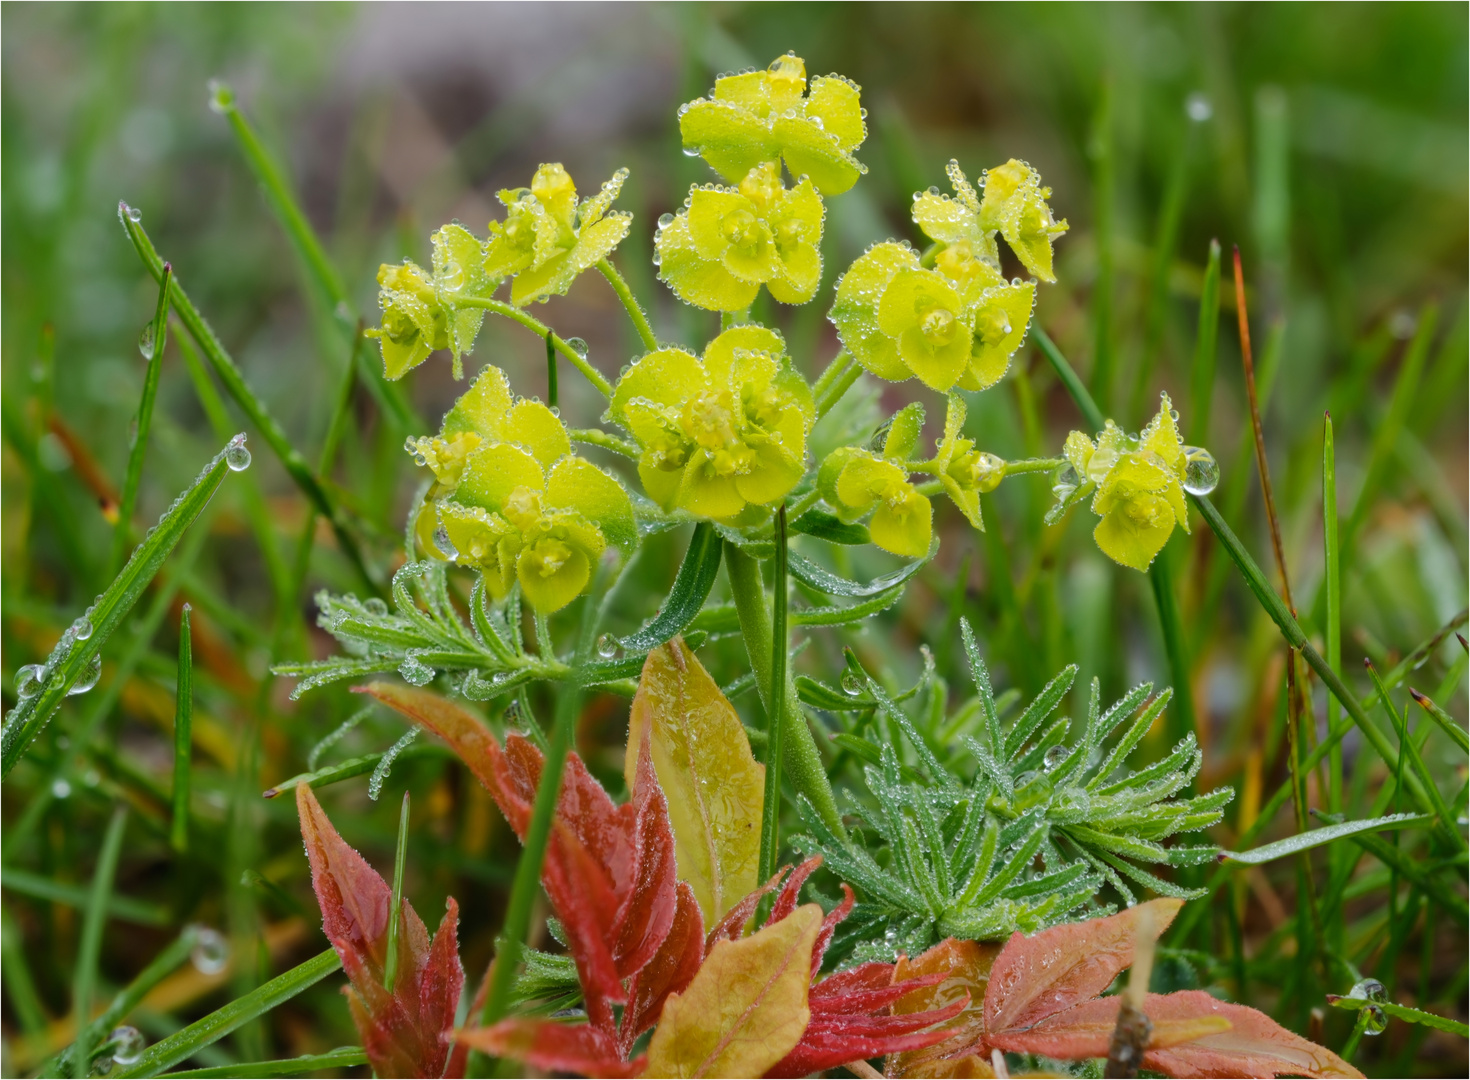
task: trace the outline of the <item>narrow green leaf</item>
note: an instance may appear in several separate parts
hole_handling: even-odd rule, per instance
[[[175,312],[198,344],[216,375],[251,421],[315,510],[329,521],[344,551],[365,583],[376,593],[382,593],[381,586],[367,569],[357,543],[330,494],[302,455],[290,442],[283,429],[245,381],[238,367],[190,300],[175,275],[171,287],[171,298]],[[120,204],[119,217],[142,262],[156,280],[162,281],[164,264],[138,220],[134,220],[126,204]]]
[[[1196,345],[1192,369],[1190,406],[1192,414],[1190,419],[1188,441],[1195,445],[1204,445],[1207,439],[1215,375],[1218,335],[1220,266],[1221,248],[1218,239],[1211,239],[1199,310]]]
[[[695,527],[686,553],[668,597],[657,615],[645,626],[622,640],[621,645],[627,652],[645,653],[665,643],[688,627],[699,613],[712,588],[720,567],[723,544],[713,525],[707,522],[701,522]],[[636,676],[637,668],[631,673]]]
[[[1444,799],[1429,771],[1415,740],[1408,735],[1407,716],[1399,712],[1392,702],[1388,691],[1375,667],[1365,659],[1364,663],[1378,692],[1380,701],[1392,720],[1399,742],[1397,763],[1396,786],[1403,787],[1403,761],[1406,756],[1424,788],[1431,806],[1448,837],[1464,852],[1467,846],[1455,816]]]
[[[1315,848],[1360,833],[1404,829],[1424,824],[1433,820],[1431,816],[1405,813],[1360,821],[1345,822],[1312,830],[1243,852],[1221,852],[1220,860],[1251,865],[1258,865]]]
[[[1419,889],[1462,922],[1470,918],[1470,905],[1456,890],[1455,879],[1463,880],[1463,873],[1450,876],[1429,871],[1421,860],[1412,858],[1396,847],[1371,832],[1352,836],[1353,842]]]
[[[0,913],[0,973],[3,977],[7,1004],[11,1005],[22,1032],[30,1038],[45,1037],[48,1020],[35,985],[30,966],[25,956],[21,930],[7,910]],[[60,1069],[45,1070],[44,1075],[59,1075]]]
[[[107,901],[111,895],[127,818],[127,806],[119,806],[113,813],[98,856],[78,947],[73,984],[72,1010],[82,1031],[73,1052],[71,1076],[84,1077],[88,1075],[91,1062],[91,1032],[83,1023],[91,1014],[102,936],[107,920]]]
[[[1464,729],[1438,705],[1425,695],[1410,687],[1410,694],[1432,719],[1458,746],[1462,753],[1470,751],[1470,737]]]
[[[791,575],[811,587],[827,595],[854,598],[863,598],[877,596],[903,585],[928,562],[927,558],[910,562],[897,571],[879,576],[866,583],[856,582],[834,574],[817,564],[792,551],[789,555],[789,568]]]
[[[1151,564],[1148,572],[1158,614],[1171,680],[1176,691],[1166,725],[1167,739],[1171,743],[1197,731],[1189,661],[1190,651],[1187,645],[1175,586],[1170,546],[1166,544]]]
[[[779,852],[779,831],[783,748],[787,727],[800,717],[786,717],[788,642],[788,572],[790,553],[788,549],[787,507],[784,501],[778,510],[775,526],[775,546],[773,582],[771,661],[768,693],[765,698],[767,713],[764,784],[757,882],[767,881],[775,873]]]
[[[85,908],[89,895],[88,890],[80,886],[51,879],[16,867],[5,866],[0,882],[4,889],[21,895],[79,909]],[[136,900],[125,896],[110,895],[106,904],[109,917],[142,926],[165,927],[173,922],[174,918],[167,907]]]
[[[190,801],[192,768],[192,712],[193,708],[192,669],[191,607],[186,603],[183,607],[180,623],[180,636],[174,731],[174,763],[172,800],[171,845],[176,852],[185,852],[188,846]]]
[[[334,949],[329,949],[147,1048],[138,1061],[116,1074],[119,1078],[153,1077],[229,1034],[241,1026],[296,996],[341,967],[341,961]],[[250,1075],[267,1075],[258,1064],[252,1064]]]
[[[273,798],[304,783],[315,789],[373,772],[384,757],[386,751],[354,758],[309,772],[296,775],[273,786],[262,793],[264,798]],[[422,756],[448,753],[446,749],[436,744],[424,743],[407,746],[396,755],[395,761],[403,761]]]
[[[806,511],[790,524],[792,532],[810,535],[822,540],[847,546],[859,546],[871,543],[871,537],[867,526],[855,523],[849,524],[824,511],[813,508]]]
[[[1074,370],[1041,326],[1033,326],[1031,333],[1033,338],[1050,363],[1092,430],[1101,431],[1105,424],[1105,417]]]
[[[367,1064],[367,1054],[359,1047],[342,1047],[325,1053],[300,1057],[205,1068],[168,1073],[163,1075],[173,1078],[239,1078],[300,1076],[332,1069],[345,1069]]]
[[[142,394],[135,420],[135,427],[123,486],[120,499],[108,572],[115,572],[120,565],[132,530],[133,516],[144,463],[166,340],[169,303],[169,287],[172,276],[171,265],[164,263],[155,316],[140,340],[140,348],[148,362]]]
[[[403,886],[407,849],[410,803],[410,794],[406,790],[402,798],[395,856],[384,973],[384,987],[389,993],[393,992],[397,972],[399,928],[403,899]]]
[[[230,468],[225,456],[238,445],[234,443],[214,458],[195,482],[167,512],[88,613],[92,633],[80,641],[68,630],[46,664],[53,670],[38,693],[19,702],[6,717],[0,741],[0,780],[9,774],[78,680],[89,667],[161,568],[183,534],[208,503]]]
[[[1410,1023],[1420,1024],[1470,1039],[1470,1027],[1453,1019],[1411,1007],[1384,1001],[1374,1001],[1367,998],[1333,995],[1327,995],[1327,1003],[1340,1009],[1357,1010],[1375,1006],[1390,1015]]]

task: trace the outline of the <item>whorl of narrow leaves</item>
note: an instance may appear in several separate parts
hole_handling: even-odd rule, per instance
[[[456,939],[458,908],[453,898],[433,940],[408,901],[401,906],[399,931],[396,937],[397,972],[392,991],[384,989],[384,971],[388,958],[391,891],[386,881],[336,832],[308,785],[297,786],[298,815],[311,867],[313,885],[323,916],[323,929],[336,950],[352,985],[346,990],[353,1018],[370,1062],[379,1076],[443,1077],[450,1062],[449,1039],[463,983]]]
[[[1052,716],[1071,687],[1076,667],[1064,669],[1009,726],[1002,725],[988,675],[968,622],[960,622],[976,688],[985,740],[966,737],[967,750],[978,766],[967,780],[940,761],[911,720],[874,679],[866,679],[873,705],[894,722],[911,749],[910,765],[893,746],[882,746],[878,765],[865,770],[871,801],[855,802],[854,810],[892,854],[885,867],[861,848],[841,843],[802,805],[811,834],[793,841],[802,850],[822,852],[831,868],[864,893],[852,922],[865,936],[857,955],[891,958],[897,951],[914,955],[944,936],[995,941],[1015,931],[1033,932],[1086,910],[1098,913],[1097,894],[1106,882],[1131,904],[1136,886],[1182,898],[1198,895],[1138,866],[1139,861],[1182,867],[1213,860],[1217,848],[1161,843],[1176,833],[1201,829],[1217,822],[1234,793],[1229,788],[1188,799],[1172,798],[1197,775],[1202,757],[1191,734],[1157,763],[1134,772],[1123,765],[1170,700],[1167,690],[1150,699],[1151,684],[1140,685],[1104,712],[1094,680],[1086,726],[1070,746],[1071,719]],[[879,926],[892,933],[887,939],[873,932]]]

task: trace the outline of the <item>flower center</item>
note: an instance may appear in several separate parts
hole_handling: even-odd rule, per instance
[[[503,509],[503,516],[523,533],[528,532],[540,521],[542,514],[540,492],[524,486],[519,486],[512,491],[506,500]]]
[[[996,345],[1005,339],[1013,330],[1008,314],[1000,304],[993,304],[988,306],[979,313],[976,320],[976,333],[986,345]]]
[[[726,214],[722,221],[723,234],[729,243],[740,248],[753,248],[761,242],[766,231],[757,217],[748,210],[738,209]]]
[[[555,576],[572,557],[572,549],[564,542],[549,537],[538,541],[529,553],[529,560],[535,572],[545,579]]]
[[[953,313],[943,307],[933,307],[920,316],[919,323],[921,332],[928,343],[935,348],[946,346],[953,340],[958,329],[957,322]]]

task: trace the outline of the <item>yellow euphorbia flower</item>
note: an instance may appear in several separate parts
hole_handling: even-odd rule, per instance
[[[566,293],[576,276],[610,254],[628,233],[632,215],[626,211],[609,212],[629,172],[620,168],[596,195],[579,202],[574,184],[562,164],[543,164],[536,172],[528,189],[502,190],[498,196],[507,209],[506,221],[489,223],[490,237],[484,249],[484,273],[496,279],[514,276],[510,299],[518,306]]]
[[[868,528],[873,542],[879,547],[896,555],[915,558],[928,556],[932,536],[932,504],[910,482],[907,469],[899,462],[856,447],[841,447],[828,456],[818,472],[818,487],[827,502],[843,521],[856,521],[871,512]]]
[[[439,436],[410,439],[407,448],[435,477],[414,529],[424,552],[481,570],[492,597],[502,598],[516,579],[536,610],[548,613],[568,604],[590,582],[591,568],[609,542],[628,555],[638,540],[630,499],[616,480],[587,461],[571,454],[571,443],[559,418],[539,401],[513,400],[504,372],[488,366],[448,413]]]
[[[772,62],[767,69],[719,77],[710,96],[689,103],[679,109],[680,128],[686,152],[700,154],[727,182],[740,182],[755,166],[784,160],[793,177],[808,177],[819,192],[829,195],[847,191],[866,170],[852,155],[866,138],[865,112],[860,103],[860,86],[837,75],[812,78],[809,96],[804,61],[790,52]]]
[[[483,272],[481,243],[464,228],[450,224],[432,234],[432,275],[408,260],[399,265],[383,264],[378,272],[379,300],[383,313],[380,328],[366,333],[379,337],[387,378],[395,380],[422,362],[436,349],[449,349],[453,357],[455,379],[462,378],[462,357],[472,349],[485,312],[480,308],[455,304],[462,297],[488,298],[500,282]]]
[[[1054,283],[1052,242],[1069,228],[1066,220],[1056,221],[1047,200],[1051,194],[1050,188],[1042,186],[1039,173],[1029,165],[1015,158],[1004,165],[987,171],[984,182],[984,196],[979,209],[980,224],[985,229],[998,230],[1027,269],[1041,280]]]
[[[782,185],[777,166],[769,163],[752,167],[736,189],[708,185],[692,188],[684,211],[661,220],[655,239],[656,262],[660,265],[660,277],[686,302],[712,310],[731,311],[748,307],[764,283],[777,301],[796,305],[810,300],[820,283],[822,262],[819,250],[824,214],[822,200],[807,178],[788,190]]]
[[[1097,484],[1091,510],[1102,518],[1093,534],[1100,549],[1117,563],[1145,572],[1168,540],[1176,524],[1189,533],[1185,488],[1186,458],[1168,395],[1162,395],[1160,410],[1140,436],[1127,436],[1110,421],[1095,443],[1081,432],[1071,432],[1065,446],[1065,454],[1081,483]]]
[[[955,392],[949,395],[944,436],[938,446],[933,467],[946,492],[974,528],[984,531],[979,495],[994,490],[1005,476],[1005,462],[995,454],[975,450],[975,441],[961,437],[967,410],[964,399]]]
[[[750,507],[770,504],[788,494],[803,475],[807,435],[816,416],[811,391],[786,359],[784,342],[777,332],[756,325],[730,328],[710,342],[700,359],[681,349],[662,349],[642,357],[618,380],[607,415],[630,432],[642,449],[637,469],[647,494],[665,509],[681,508],[699,517],[728,522]]]

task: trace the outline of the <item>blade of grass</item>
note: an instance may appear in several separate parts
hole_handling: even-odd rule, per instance
[[[113,574],[121,564],[132,529],[132,522],[148,441],[166,341],[170,283],[172,276],[171,265],[164,263],[155,316],[145,332],[144,341],[139,343],[148,364],[141,398],[135,420],[135,427],[123,487],[120,498],[111,554],[108,567]]]
[[[1219,314],[1220,246],[1218,239],[1212,239],[1210,243],[1198,318],[1196,345],[1191,374],[1191,416],[1188,428],[1188,443],[1202,447],[1207,442],[1216,368]]]
[[[112,815],[99,852],[83,922],[74,971],[72,1002],[72,1010],[81,1033],[73,1049],[71,1076],[84,1077],[89,1075],[92,1043],[86,1021],[91,1014],[102,936],[107,920],[107,901],[111,895],[127,819],[127,808],[120,805]]]
[[[190,803],[192,770],[192,716],[193,706],[191,612],[190,606],[186,602],[181,613],[178,670],[174,727],[174,759],[170,843],[175,852],[182,853],[188,849]]]
[[[1111,77],[1104,77],[1092,119],[1087,149],[1094,177],[1094,234],[1097,253],[1097,269],[1091,297],[1091,313],[1093,333],[1093,366],[1091,383],[1104,412],[1110,409],[1114,362],[1112,317],[1114,301],[1113,278],[1114,263],[1113,212],[1115,184],[1113,103],[1114,93]]]
[[[788,588],[787,508],[784,500],[776,515],[772,613],[772,655],[768,696],[764,799],[762,807],[759,881],[769,880],[775,872],[779,853],[780,781],[783,762],[785,685],[787,668],[788,630],[787,626]]]
[[[198,941],[197,927],[191,925],[155,956],[153,960],[123,989],[115,997],[108,1007],[87,1025],[87,1030],[74,1044],[42,1066],[38,1075],[46,1076],[59,1075],[70,1069],[77,1047],[82,1045],[97,1046],[107,1032],[127,1017],[149,992],[189,958]]]
[[[342,1047],[325,1053],[291,1058],[224,1066],[218,1066],[167,1073],[167,1077],[188,1078],[239,1078],[301,1076],[326,1070],[351,1068],[367,1064],[367,1055],[361,1047]]]
[[[272,799],[302,784],[309,784],[314,790],[335,783],[373,772],[381,762],[386,751],[358,757],[291,777],[265,790],[261,797]],[[432,743],[414,743],[399,751],[394,760],[394,764],[423,756],[445,753],[444,748]]]
[[[505,1015],[523,947],[527,946],[533,904],[540,887],[540,878],[567,756],[571,746],[582,689],[582,671],[590,654],[596,626],[596,599],[603,589],[608,569],[606,562],[600,562],[591,592],[583,598],[580,625],[572,664],[573,674],[567,679],[558,698],[551,733],[531,815],[507,907],[481,1017],[482,1026],[490,1026]]]
[[[119,1077],[151,1077],[186,1059],[234,1031],[243,1024],[267,1012],[304,991],[341,967],[341,961],[334,949],[329,948],[311,959],[273,979],[254,990],[149,1047],[136,1062],[115,1075]]]
[[[301,454],[290,442],[284,431],[245,381],[239,369],[190,300],[175,275],[171,287],[172,304],[181,321],[199,346],[214,372],[281,462],[289,475],[316,510],[330,522],[344,552],[362,579],[376,595],[385,596],[384,588],[369,571],[358,546],[333,498]],[[120,219],[141,260],[155,279],[161,281],[163,264],[146,232],[125,204],[120,204]]]
[[[17,704],[6,717],[3,733],[3,762],[0,766],[0,778],[7,777],[78,680],[116,630],[162,566],[188,527],[196,520],[230,469],[224,450],[205,469],[193,486],[181,496],[155,529],[134,552],[126,565],[89,611],[92,633],[80,642],[65,635],[47,664],[52,670],[39,692]]]
[[[1334,433],[1331,413],[1324,416],[1323,459],[1323,507],[1326,615],[1325,626],[1325,660],[1334,672],[1341,673],[1341,594]],[[1337,742],[1329,753],[1328,810],[1333,813],[1343,813],[1343,761],[1341,745]],[[1330,733],[1338,727],[1339,707],[1336,698],[1328,694],[1326,706],[1327,729]]]
[[[1439,727],[1454,741],[1462,753],[1470,752],[1470,737],[1462,727],[1430,698],[1411,687],[1409,692],[1413,698]]]
[[[0,910],[0,973],[3,977],[7,1003],[12,1007],[21,1031],[30,1038],[44,1037],[47,1027],[47,1018],[25,955],[21,931],[10,915],[9,908]],[[10,888],[10,874],[7,870],[5,885]],[[51,1070],[51,1075],[56,1075],[57,1070]]]
[[[14,893],[78,909],[85,909],[89,896],[88,890],[79,885],[63,882],[21,869],[5,866],[3,873],[3,888]],[[147,903],[123,896],[113,895],[108,898],[108,917],[142,926],[165,927],[173,920],[169,910],[162,905]]]
[[[1315,829],[1246,851],[1221,852],[1219,857],[1222,862],[1250,865],[1260,865],[1281,858],[1299,854],[1332,842],[1362,833],[1405,829],[1425,824],[1431,820],[1429,816],[1399,813],[1369,820],[1344,822]]]
[[[1424,788],[1434,813],[1438,816],[1444,831],[1463,853],[1470,849],[1460,831],[1457,821],[1430,774],[1416,743],[1408,734],[1407,717],[1393,705],[1389,692],[1373,664],[1365,658],[1364,664],[1378,693],[1379,699],[1389,716],[1399,740],[1397,767],[1399,788],[1403,786],[1403,760],[1406,756]]]
[[[558,373],[555,349],[551,339],[552,335],[549,331],[546,337],[547,384],[547,405],[554,411],[558,410]]]
[[[1033,326],[1032,333],[1034,340],[1079,408],[1091,429],[1099,432],[1105,425],[1105,417],[1072,367],[1046,332],[1039,326]]]
[[[384,973],[384,987],[391,994],[394,988],[398,964],[399,928],[402,909],[404,875],[406,864],[410,803],[410,794],[406,790],[402,798],[395,856]]]
[[[233,91],[227,84],[215,82],[210,85],[211,107],[225,116],[270,208],[276,216],[326,307],[343,333],[351,333],[354,323],[358,325],[357,335],[361,337],[361,319],[344,284],[296,199],[285,173],[236,104]],[[401,386],[389,381],[371,360],[364,359],[364,368],[368,373],[368,387],[381,406],[392,415],[396,426],[405,431],[420,431],[426,429],[423,420],[417,416]],[[349,364],[358,361],[357,342],[349,341]]]

